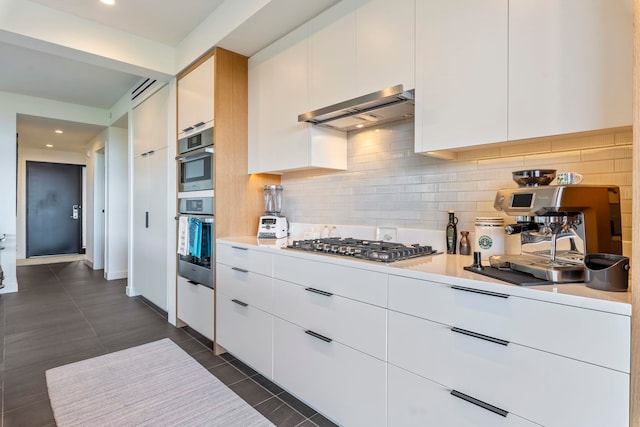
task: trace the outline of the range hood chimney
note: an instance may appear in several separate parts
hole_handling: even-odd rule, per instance
[[[404,91],[402,85],[397,85],[385,89],[336,104],[298,115],[298,122],[306,122],[316,125],[344,131],[348,131],[392,122],[414,117],[414,90]]]

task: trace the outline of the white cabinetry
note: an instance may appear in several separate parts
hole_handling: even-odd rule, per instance
[[[386,425],[386,274],[283,255],[276,255],[274,259],[274,358],[273,379],[292,393],[341,425]],[[378,306],[364,301],[375,301]]]
[[[178,127],[179,137],[186,136],[191,133],[197,132],[211,126],[214,118],[214,56],[211,57],[178,80],[178,89],[179,93],[178,102]]]
[[[545,426],[579,425],[583,426],[624,425],[628,424],[629,352],[629,317],[517,297],[506,294],[487,292],[473,288],[452,286],[397,276],[389,276],[388,360],[390,364],[501,409]],[[390,389],[389,402],[398,402],[402,400]],[[400,413],[400,408],[390,409],[390,413]],[[627,360],[619,358],[626,353]]]
[[[416,52],[415,152],[425,152],[477,145],[507,140],[507,70],[508,0],[432,0],[416,2]]]
[[[168,242],[167,234],[170,218],[168,214],[168,194],[167,171],[168,166],[167,129],[167,110],[168,88],[165,86],[132,110],[133,143],[133,190],[132,223],[133,237],[131,242],[132,258],[132,281],[131,286],[137,292],[164,310],[167,310],[167,260],[166,250]]]
[[[271,271],[272,255],[244,247],[217,244],[218,260],[216,267],[217,304],[216,317],[216,342],[238,358],[268,378],[272,379],[272,308],[273,304]]]
[[[357,0],[356,21],[357,44],[356,49],[356,63],[358,96],[376,91],[399,84],[403,84],[406,91],[415,87],[414,73],[415,69],[415,28],[414,9],[416,5],[425,2],[420,0]]]
[[[304,25],[250,58],[249,63],[249,173],[279,172],[289,170],[313,167],[337,169],[346,169],[346,134],[312,126],[306,123],[299,123],[297,117],[308,110],[308,86],[307,82],[308,68],[307,25]]]
[[[632,0],[509,0],[509,140],[631,125],[632,121],[631,108],[632,103],[633,17]]]
[[[178,303],[178,311],[180,319],[192,328],[210,340],[214,340],[214,298],[213,289],[186,279],[182,277],[178,277],[177,283]]]

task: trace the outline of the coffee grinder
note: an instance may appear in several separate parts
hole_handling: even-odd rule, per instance
[[[258,238],[273,239],[285,238],[288,234],[288,223],[286,217],[281,215],[282,201],[282,195],[283,187],[280,185],[264,185],[264,196],[265,214],[259,218]]]

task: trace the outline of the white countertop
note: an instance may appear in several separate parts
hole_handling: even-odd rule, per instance
[[[362,260],[349,257],[328,255],[311,252],[284,249],[287,255],[334,264],[383,272],[388,274],[453,285],[468,286],[493,292],[504,293],[515,296],[602,311],[631,317],[631,292],[607,292],[586,287],[583,283],[559,284],[535,286],[519,286],[464,270],[463,267],[471,265],[473,260],[471,256],[441,254],[390,263]],[[290,242],[286,239],[268,240],[249,236],[218,239],[218,243],[224,243],[277,253],[282,253],[283,249]]]

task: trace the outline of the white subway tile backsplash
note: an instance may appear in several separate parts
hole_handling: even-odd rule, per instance
[[[447,221],[447,210],[454,209],[460,221],[458,229],[473,230],[476,216],[504,216],[492,207],[496,189],[515,186],[512,180],[512,171],[528,169],[551,168],[560,171],[575,171],[584,174],[584,183],[595,185],[617,185],[621,187],[622,211],[624,216],[623,237],[626,242],[631,239],[632,132],[626,128],[582,136],[549,137],[530,140],[525,143],[490,146],[458,152],[455,160],[445,160],[413,153],[413,122],[386,126],[377,131],[369,129],[350,133],[348,140],[348,171],[310,170],[287,173],[282,177],[284,192],[283,212],[291,221],[315,224],[349,224],[355,226],[383,226],[442,231]]]

